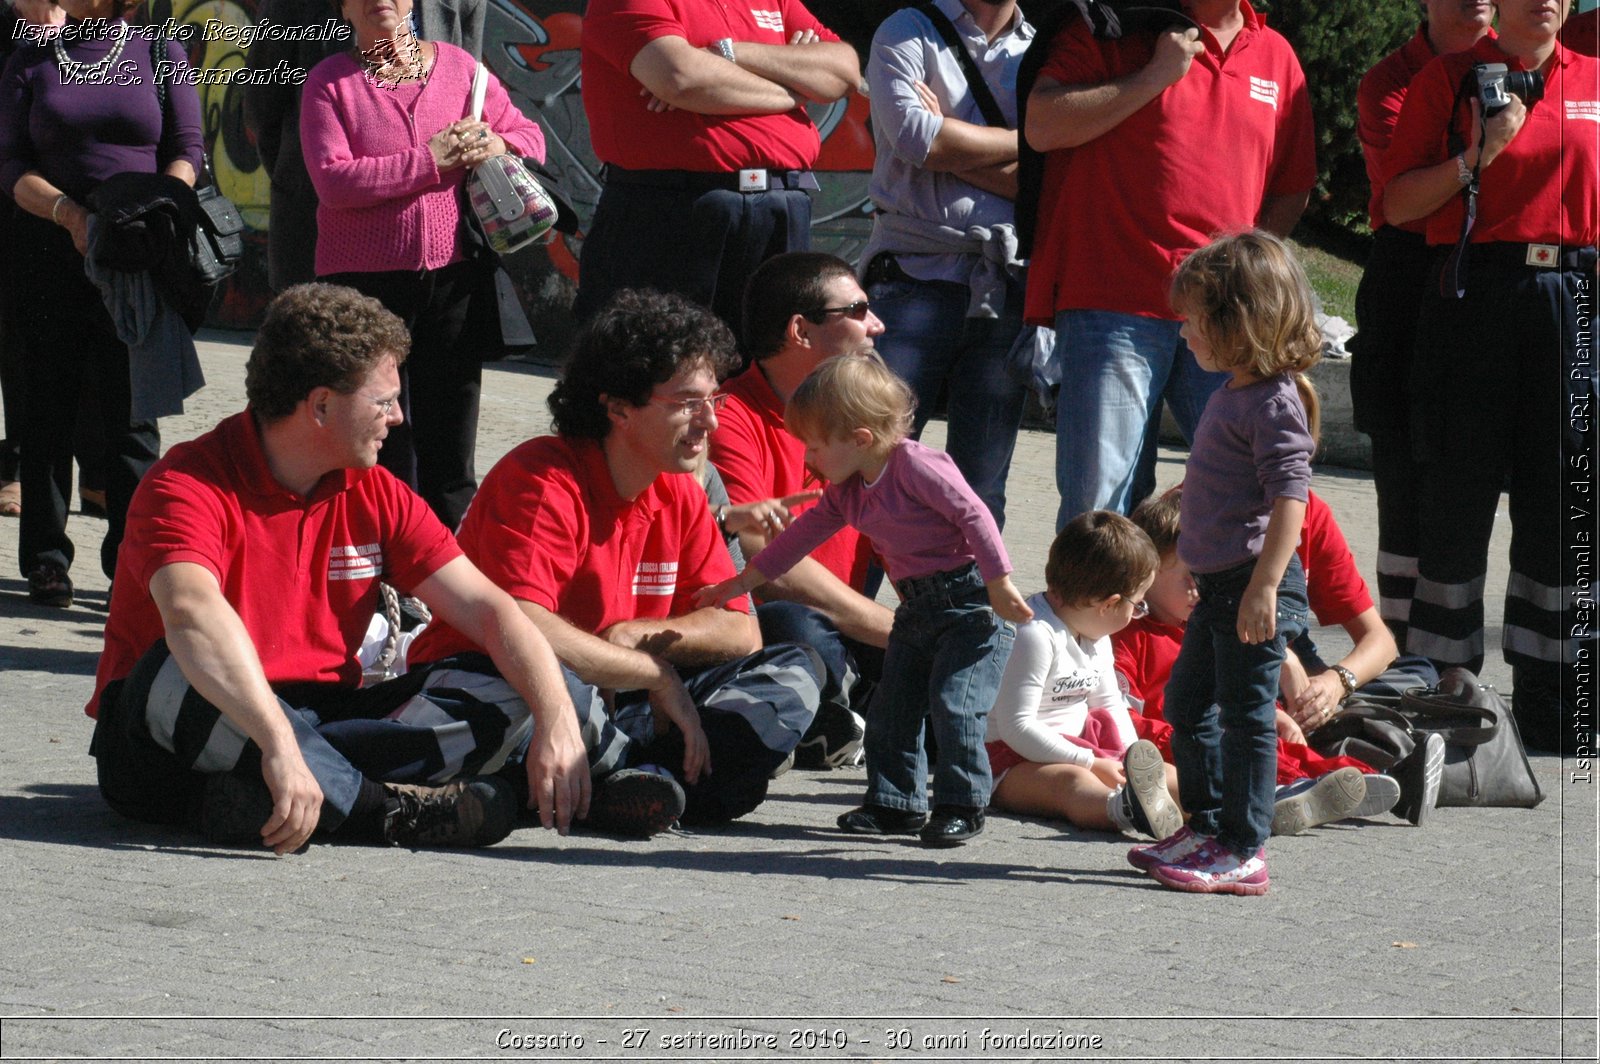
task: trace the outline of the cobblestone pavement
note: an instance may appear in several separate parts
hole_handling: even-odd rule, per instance
[[[469,854],[320,845],[291,858],[205,846],[187,835],[126,822],[105,809],[95,791],[85,715],[104,614],[105,581],[91,564],[103,523],[74,515],[80,602],[68,611],[33,608],[16,573],[15,525],[0,525],[0,824],[0,1059],[813,1059],[1029,1060],[1596,1059],[1596,789],[1583,762],[1533,759],[1549,800],[1536,810],[1443,810],[1425,830],[1388,818],[1272,841],[1272,893],[1260,899],[1182,896],[1162,890],[1124,863],[1127,839],[1001,815],[973,845],[943,852],[837,834],[832,819],[860,798],[861,770],[784,775],[756,814],[725,829],[632,842],[523,829],[493,849]],[[1006,535],[1024,592],[1038,589],[1054,511],[1050,438],[1030,431],[1019,445]],[[480,446],[482,470],[519,439],[546,430],[550,371],[512,363],[487,369]],[[201,351],[210,385],[163,428],[168,443],[191,436],[242,405],[243,337],[212,333]],[[1370,579],[1376,529],[1370,477],[1321,469],[1316,487],[1332,502]],[[1500,527],[1488,594],[1494,615],[1506,576]],[[1162,484],[1180,477],[1181,454],[1163,453]],[[1509,674],[1495,661],[1486,677],[1508,690]]]

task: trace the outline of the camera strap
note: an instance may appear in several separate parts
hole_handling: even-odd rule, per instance
[[[1468,277],[1468,256],[1471,232],[1475,223],[1482,164],[1482,145],[1486,137],[1486,118],[1479,117],[1479,158],[1472,171],[1471,180],[1462,191],[1464,210],[1461,230],[1457,243],[1446,260],[1439,279],[1441,298],[1465,298]],[[1467,82],[1471,77],[1470,72],[1457,92],[1456,107],[1467,98]],[[1451,156],[1465,151],[1466,145],[1457,146],[1452,137]]]

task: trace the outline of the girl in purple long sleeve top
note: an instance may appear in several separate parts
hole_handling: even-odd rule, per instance
[[[1286,645],[1309,623],[1304,573],[1296,556],[1308,495],[1317,403],[1304,372],[1319,359],[1321,342],[1306,276],[1282,242],[1263,232],[1221,238],[1187,258],[1172,280],[1172,306],[1185,320],[1180,332],[1202,369],[1228,372],[1232,378],[1209,399],[1191,447],[1181,507],[1180,556],[1193,572],[1200,593],[1166,689],[1165,715],[1170,725],[1182,807],[1191,814],[1188,827],[1129,858],[1171,889],[1253,895],[1265,894],[1269,883],[1264,850],[1274,810],[1276,770],[1275,698]]]
[[[906,438],[914,400],[907,386],[875,354],[842,356],[823,363],[797,389],[786,410],[787,427],[806,444],[807,466],[829,482],[819,502],[752,559],[740,576],[702,591],[701,603],[724,602],[782,574],[847,523],[857,528],[875,547],[901,596],[865,738],[868,789],[863,805],[839,818],[840,829],[856,834],[920,833],[924,846],[956,846],[981,831],[992,782],[983,743],[987,718],[1014,634],[1007,621],[1022,623],[1033,615],[1009,579],[1010,562],[993,519],[947,456]],[[922,744],[925,717],[939,742],[932,818],[927,815],[927,766]]]

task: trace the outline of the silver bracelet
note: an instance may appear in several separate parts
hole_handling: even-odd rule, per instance
[[[59,216],[59,210],[62,204],[70,199],[67,194],[63,193],[58,195],[53,204],[50,217],[53,224],[60,225]]]
[[[1467,165],[1464,152],[1457,155],[1455,159],[1457,166],[1457,180],[1460,185],[1465,186],[1471,183],[1473,179],[1473,169]]]

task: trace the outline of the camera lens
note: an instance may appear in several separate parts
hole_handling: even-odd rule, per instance
[[[1538,71],[1510,71],[1505,76],[1505,89],[1507,93],[1521,98],[1525,104],[1532,104],[1543,98],[1545,85],[1543,74]]]

